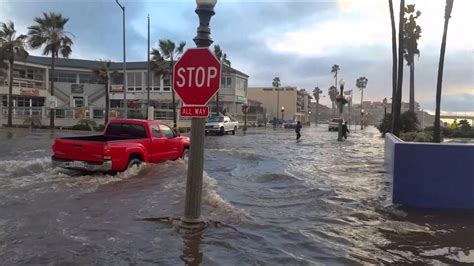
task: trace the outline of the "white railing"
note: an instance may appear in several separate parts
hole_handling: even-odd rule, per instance
[[[12,110],[12,117],[15,118],[38,117],[42,117],[43,115],[43,111],[42,107],[13,107]],[[1,112],[3,117],[6,118],[8,117],[8,107],[1,107]]]

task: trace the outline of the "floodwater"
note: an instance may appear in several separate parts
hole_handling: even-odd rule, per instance
[[[352,133],[346,142],[336,142],[337,133],[329,131],[322,125],[302,128],[302,141],[296,143],[294,131],[282,129],[253,129],[245,136],[206,136],[203,200],[203,214],[206,218],[235,227],[211,226],[202,235],[193,238],[185,237],[167,223],[142,221],[143,217],[180,216],[184,208],[186,165],[182,160],[155,165],[148,165],[114,176],[92,175],[84,176],[50,167],[50,146],[54,137],[72,135],[70,132],[37,131],[0,129],[0,260],[2,265],[28,264],[123,265],[133,264],[142,265],[288,265],[341,264],[474,263],[474,212],[406,209],[392,205],[390,199],[391,181],[384,167],[383,141],[374,127]]]

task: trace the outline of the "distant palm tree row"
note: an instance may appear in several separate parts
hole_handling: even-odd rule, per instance
[[[69,19],[61,14],[53,12],[49,13],[43,12],[42,16],[34,18],[34,24],[28,28],[28,35],[18,34],[16,30],[13,22],[0,23],[0,79],[6,76],[7,68],[9,72],[9,79],[8,84],[9,88],[8,99],[8,117],[7,126],[12,127],[13,101],[12,97],[13,77],[13,66],[16,59],[25,59],[28,55],[27,49],[34,49],[43,48],[42,55],[51,55],[50,95],[54,97],[54,89],[55,61],[60,56],[67,58],[71,55],[73,46],[72,33],[66,31],[65,26]],[[172,87],[173,66],[183,53],[185,46],[185,42],[180,42],[178,46],[172,40],[159,40],[157,48],[151,50],[152,60],[151,65],[155,75],[164,77],[166,82]],[[97,83],[104,84],[105,88],[106,103],[105,108],[105,123],[108,123],[109,105],[110,107],[108,89],[110,81],[109,76],[118,74],[117,72],[110,69],[111,64],[110,60],[100,60],[96,69],[93,70],[93,78]],[[214,45],[214,53],[219,61],[224,64],[230,67],[231,63],[226,54],[221,49],[219,45]],[[172,95],[173,117],[173,125],[176,130],[177,127],[176,97],[173,89],[171,89]],[[55,111],[53,107],[50,110],[50,127],[54,128]],[[219,111],[218,95],[215,102]],[[4,65],[4,60],[9,62]]]

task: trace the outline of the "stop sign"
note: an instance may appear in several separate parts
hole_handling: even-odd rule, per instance
[[[208,102],[218,90],[220,85],[221,67],[220,63],[214,55],[210,52],[208,48],[191,48],[186,50],[180,59],[175,63],[173,71],[173,87],[175,91],[186,105],[206,105]]]

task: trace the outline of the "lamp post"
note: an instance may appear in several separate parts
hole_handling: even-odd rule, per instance
[[[125,32],[125,6],[123,6],[117,1],[119,0],[115,0],[118,5],[122,10],[123,16],[123,65],[123,82],[124,102],[124,118],[128,118],[128,113],[127,94],[127,85],[128,87],[126,68],[126,51]]]
[[[282,123],[284,120],[284,108],[285,110],[284,106],[281,107],[282,119]]]
[[[248,105],[244,103],[242,106],[242,111],[244,114],[244,126],[243,130],[244,132],[247,131],[247,111],[249,106]]]
[[[338,141],[342,141],[342,134],[343,136],[342,129],[342,117],[344,100],[343,93],[345,82],[342,78],[339,83],[340,87],[339,103],[339,114],[338,133]]]
[[[312,112],[310,111],[308,111],[308,117],[307,122],[308,120],[308,125],[310,125],[311,117]]]
[[[188,164],[184,215],[181,220],[181,227],[191,231],[200,230],[204,225],[205,227],[201,214],[202,188],[204,153],[204,144],[205,118],[192,118],[191,127],[192,128],[190,138],[191,146]],[[197,47],[203,47],[208,48],[213,42],[210,36],[210,29],[209,24],[211,17],[215,14],[214,10],[217,0],[196,0],[197,7],[195,11],[199,18],[200,23],[198,28],[196,37],[193,39]]]
[[[361,129],[363,129],[364,123],[364,111],[365,113],[364,109],[361,109],[361,121],[360,119],[361,123]]]
[[[279,98],[279,87],[280,85],[278,81],[277,82],[277,77],[275,77],[273,83],[272,81],[272,86],[274,87],[277,92],[277,101],[276,110],[277,108],[276,113],[276,118],[278,121],[278,114]]]
[[[384,119],[386,115],[387,105],[387,100],[386,96],[383,100],[384,114]]]

